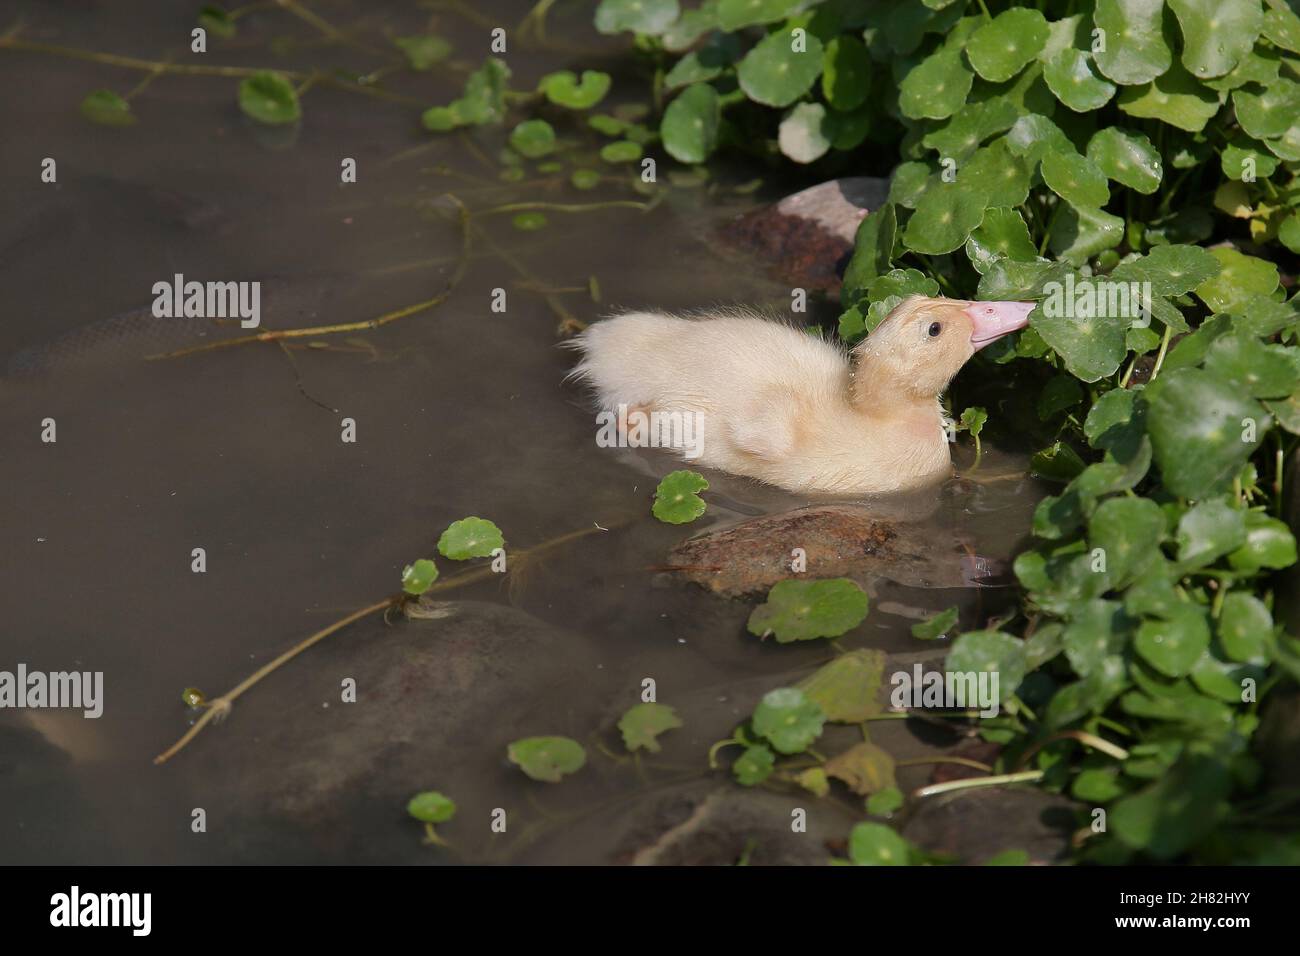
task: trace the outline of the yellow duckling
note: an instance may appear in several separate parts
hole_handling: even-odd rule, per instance
[[[955,374],[978,349],[1027,324],[1033,302],[980,302],[913,296],[903,301],[851,352],[794,327],[741,311],[683,317],[650,312],[628,313],[593,324],[570,344],[584,356],[570,376],[587,382],[595,389],[601,409],[628,420],[666,423],[687,420],[692,445],[675,449],[698,463],[802,493],[869,494],[907,490],[939,480],[952,473],[947,434],[939,397]]]

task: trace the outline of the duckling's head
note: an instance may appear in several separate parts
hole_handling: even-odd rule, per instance
[[[1007,301],[976,302],[913,295],[900,302],[854,351],[855,395],[861,400],[887,400],[891,393],[926,399],[939,395],[974,352],[1001,337],[1025,326],[1035,303]]]

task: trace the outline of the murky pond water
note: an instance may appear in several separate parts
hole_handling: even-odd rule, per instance
[[[830,656],[823,646],[772,646],[744,633],[749,606],[670,580],[659,568],[682,537],[743,516],[787,511],[809,501],[714,474],[708,516],[687,530],[650,519],[650,492],[674,463],[656,454],[598,448],[585,395],[562,382],[573,356],[557,347],[560,312],[586,322],[617,306],[687,309],[726,303],[788,308],[790,289],[716,244],[713,225],[797,184],[767,183],[756,197],[728,190],[755,170],[719,171],[715,188],[662,185],[653,208],[550,213],[546,229],[521,233],[492,208],[517,201],[645,201],[619,169],[593,194],[572,189],[565,172],[502,184],[496,159],[509,127],[435,137],[418,128],[419,105],[450,101],[487,49],[489,22],[513,28],[528,4],[473,4],[473,17],[434,5],[332,2],[312,6],[365,45],[432,28],[455,44],[452,64],[385,84],[410,102],[393,102],[323,85],[309,91],[296,132],[266,131],[238,113],[234,78],[161,75],[133,99],[138,125],[112,130],[83,121],[76,106],[93,89],[131,90],[144,73],[44,52],[0,50],[0,108],[0,422],[4,563],[0,669],[103,671],[105,708],[97,721],[68,710],[0,711],[0,857],[6,862],[446,861],[605,862],[634,859],[679,820],[672,801],[728,780],[705,756],[766,690],[790,682]],[[328,640],[248,692],[227,719],[161,768],[150,760],[186,729],[182,687],[219,694],[312,631],[393,591],[404,563],[429,554],[448,522],[473,513],[496,521],[513,551],[590,529],[505,575],[438,596],[455,602],[446,618],[416,623],[370,619]],[[438,295],[455,275],[463,241],[445,192],[473,211],[466,271],[441,304],[372,330],[143,362],[141,356],[216,341],[240,330],[148,316],[154,283],[171,279],[264,280],[264,328],[329,325],[370,319]],[[1023,460],[990,452],[976,477],[898,507],[934,542],[936,562],[963,553],[987,560],[993,586],[1024,535],[1039,491],[1023,477]],[[192,9],[171,3],[71,10],[19,3],[26,41],[186,63]],[[372,71],[390,58],[317,36],[302,21],[274,11],[242,20],[239,40],[214,45],[202,62],[306,70],[323,64]],[[955,604],[973,627],[1006,602],[1004,588],[911,586],[879,580],[869,620],[840,644],[909,656],[929,652],[907,630],[919,616]],[[550,28],[562,48],[521,45],[507,55],[521,90],[548,70],[613,61],[620,44],[592,33],[585,5],[559,5]],[[611,728],[650,677],[686,723],[656,756],[629,761]],[[589,767],[557,787],[531,782],[505,761],[505,745],[519,736],[556,733],[588,743]],[[430,851],[403,810],[407,795],[431,787],[454,796],[461,812],[445,829],[454,851]],[[821,833],[842,835],[859,812],[847,799],[821,802]],[[879,738],[904,754],[926,745],[899,724]],[[572,122],[564,131],[592,160],[599,141]],[[358,182],[339,183],[342,159],[357,160]],[[40,181],[43,158],[57,161],[57,184]],[[357,680],[357,703],[339,701],[344,679]],[[206,550],[206,573],[191,572],[193,548]],[[504,835],[489,829],[496,809],[511,821]],[[356,442],[341,441],[342,419],[356,421]],[[57,443],[42,442],[43,420],[56,422]],[[911,786],[928,778],[920,766],[901,772]],[[506,290],[507,311],[492,311],[493,290]],[[760,807],[788,830],[788,809]],[[192,830],[195,808],[206,811],[206,833]]]

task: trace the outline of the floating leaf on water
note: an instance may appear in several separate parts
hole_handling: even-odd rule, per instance
[[[924,621],[911,626],[911,633],[913,637],[925,640],[932,640],[946,635],[957,624],[959,615],[957,607],[951,607],[934,615]]]
[[[909,864],[911,856],[910,846],[904,839],[886,825],[870,822],[856,824],[850,833],[849,844],[849,858],[854,865],[865,866],[904,866]]]
[[[509,138],[510,146],[524,157],[534,159],[548,154],[554,151],[556,143],[555,131],[545,120],[531,119],[520,123],[512,131]]]
[[[643,151],[640,145],[627,139],[606,144],[600,151],[600,159],[613,164],[634,162],[642,157]]]
[[[235,21],[223,7],[215,4],[206,4],[200,8],[198,19],[199,25],[212,34],[222,38],[228,39],[236,35],[237,29]]]
[[[617,725],[626,747],[630,751],[645,749],[653,753],[661,752],[661,746],[656,738],[664,732],[681,727],[683,723],[672,706],[651,702],[643,702],[635,705],[623,714]]]
[[[905,801],[904,794],[896,787],[887,787],[871,795],[866,802],[866,810],[870,815],[886,817],[890,816],[904,805]]]
[[[1049,31],[1046,19],[1038,10],[1026,8],[1012,8],[1001,13],[975,30],[966,44],[966,55],[977,73],[986,80],[998,82],[1010,79],[1038,56],[1048,39]]]
[[[800,773],[796,778],[797,783],[806,790],[818,797],[824,797],[830,792],[830,786],[826,771],[821,767],[812,767]]]
[[[586,756],[583,747],[573,739],[561,736],[541,736],[520,739],[509,744],[507,754],[510,761],[520,767],[527,776],[540,782],[557,782],[565,776],[575,772],[585,766]]]
[[[790,579],[779,582],[769,591],[766,602],[755,609],[748,619],[747,627],[750,633],[762,637],[774,633],[779,644],[842,635],[865,620],[869,605],[868,597],[856,583],[846,578],[815,581]]]
[[[529,211],[515,214],[510,221],[515,229],[526,232],[539,230],[548,226],[548,220],[544,213],[537,211]],[[513,177],[518,180],[523,177]]]
[[[98,90],[87,95],[80,105],[81,114],[87,119],[101,125],[122,127],[131,125],[137,122],[137,117],[132,113],[129,102],[110,90]]]
[[[243,80],[239,85],[238,99],[241,110],[256,121],[270,125],[281,125],[297,121],[301,115],[297,92],[289,81],[283,75],[268,71],[263,71]]]
[[[573,171],[570,177],[571,184],[576,188],[582,190],[588,190],[596,188],[599,184],[601,178],[598,171],[586,169],[578,169]]]
[[[766,739],[775,750],[783,754],[793,754],[805,751],[821,734],[826,716],[818,705],[797,688],[779,688],[766,694],[755,709],[751,722],[754,732]]]
[[[419,71],[426,71],[447,58],[452,52],[451,44],[442,37],[434,35],[415,35],[395,38],[394,42],[405,56],[412,69]]]
[[[492,521],[476,517],[468,517],[450,524],[440,537],[438,543],[439,554],[454,560],[465,560],[471,558],[491,556],[494,551],[504,547],[504,538],[499,528]]]
[[[688,470],[676,470],[663,478],[656,489],[652,513],[658,520],[672,524],[690,523],[705,512],[707,504],[697,493],[708,489],[709,483],[701,474]]]
[[[805,49],[794,51],[790,31],[778,30],[762,39],[741,61],[737,68],[737,76],[741,88],[751,100],[766,105],[781,108],[791,105],[810,89],[821,71],[824,51],[820,40],[815,35],[807,34]]]
[[[675,159],[684,163],[703,163],[717,146],[721,112],[719,97],[713,87],[706,83],[697,83],[688,87],[668,104],[660,128],[665,150]]]
[[[202,706],[206,703],[206,698],[202,691],[194,687],[186,687],[182,693],[182,700],[187,707],[196,708]]]
[[[873,649],[859,649],[838,656],[795,685],[821,708],[830,722],[859,723],[882,711],[882,705],[879,698],[886,658],[883,652]]]
[[[855,793],[865,796],[887,789],[896,789],[895,762],[891,754],[879,746],[864,740],[826,762],[824,768],[827,775],[842,781]]]
[[[413,796],[408,803],[407,808],[408,814],[419,821],[432,824],[443,823],[453,818],[457,810],[456,803],[438,791],[424,791]]]
[[[426,592],[436,580],[439,572],[433,560],[429,559],[419,559],[412,564],[407,566],[403,569],[401,581],[404,593],[413,596],[419,596]]]
[[[640,34],[655,35],[663,33],[678,19],[680,12],[678,0],[601,0],[595,14],[595,25],[598,31],[604,34],[613,34],[628,31]]]
[[[773,771],[775,764],[775,756],[767,746],[760,744],[749,746],[733,763],[731,769],[734,776],[742,786],[755,786],[763,782]]]
[[[601,101],[609,91],[612,81],[608,74],[600,71],[584,70],[580,78],[570,70],[549,73],[540,80],[538,88],[550,102],[569,109],[580,110],[591,108]]]

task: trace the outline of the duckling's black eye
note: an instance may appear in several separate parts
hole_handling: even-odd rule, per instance
[[[938,322],[933,322],[928,329],[928,335],[931,337],[936,337],[940,335],[942,331],[942,324]]]

